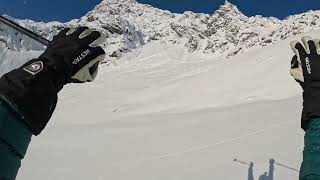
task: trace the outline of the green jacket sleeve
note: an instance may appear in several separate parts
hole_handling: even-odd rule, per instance
[[[26,153],[29,143],[30,143],[32,134],[28,127],[24,124],[19,115],[13,111],[11,107],[6,103],[0,99],[0,180],[15,180],[16,176],[21,165],[21,161],[24,157]]]
[[[306,131],[304,142],[305,140],[305,145],[303,155],[303,161],[300,172],[300,180],[320,180],[320,118],[316,118],[316,119],[311,120]]]

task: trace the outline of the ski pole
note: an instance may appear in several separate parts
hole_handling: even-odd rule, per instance
[[[40,43],[46,46],[48,46],[50,42],[50,41],[43,37],[25,28],[21,26],[15,22],[3,16],[0,16],[0,22],[1,22],[6,25],[24,34]]]
[[[274,163],[274,164],[279,166],[282,167],[286,168],[299,173],[300,171],[298,169],[294,168],[291,167],[277,162]],[[237,162],[241,164],[243,164],[249,166],[251,165],[248,163],[235,158],[235,159],[232,161]]]
[[[234,161],[235,162],[239,162],[237,163],[243,164],[249,166],[250,166],[250,164],[243,161],[239,160],[235,158]]]
[[[276,165],[287,168],[294,171],[299,172],[301,172],[299,170],[288,166],[284,165],[280,163],[275,162]]]

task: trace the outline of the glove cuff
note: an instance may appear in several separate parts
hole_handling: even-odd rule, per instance
[[[303,104],[303,108],[301,120],[301,125],[302,129],[306,130],[308,127],[309,122],[311,119],[318,118],[320,117],[320,83],[316,83],[304,88],[303,97],[304,101]]]
[[[18,69],[12,71],[4,75],[0,80],[0,95],[15,111],[21,115],[21,119],[24,120],[27,125],[34,135],[38,135],[45,127],[51,117],[54,110],[56,106],[57,100],[57,94],[62,88],[64,84],[65,79],[57,71],[58,68],[56,66],[48,65],[48,61],[43,61],[40,59],[33,59]]]

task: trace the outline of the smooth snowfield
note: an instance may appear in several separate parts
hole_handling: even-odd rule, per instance
[[[301,89],[289,75],[290,60],[293,55],[289,47],[289,39],[269,47],[252,50],[245,54],[228,59],[223,59],[185,53],[182,47],[167,48],[160,44],[152,43],[124,57],[117,66],[102,66],[98,79],[93,83],[82,85],[68,85],[60,95],[58,107],[46,130],[38,137],[34,137],[17,179],[44,180],[71,179],[83,180],[92,179],[132,180],[151,179],[163,180],[192,179],[201,180],[252,180],[249,171],[249,166],[233,161],[236,158],[247,163],[254,162],[253,175],[256,180],[269,170],[269,159],[286,166],[274,165],[273,176],[267,176],[264,180],[298,179],[298,173],[293,169],[299,169],[302,158],[303,142],[303,133],[300,129],[301,97]],[[309,33],[315,37],[319,32]]]

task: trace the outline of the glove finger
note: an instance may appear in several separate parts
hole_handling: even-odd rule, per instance
[[[302,40],[305,46],[305,47],[309,47],[307,48],[307,52],[312,54],[316,54],[318,53],[319,45],[319,41],[317,42],[310,37],[311,36],[305,36],[307,37],[303,37]],[[315,45],[318,44],[318,47]]]
[[[68,27],[63,29],[58,33],[58,34],[53,37],[52,41],[54,41],[66,35],[66,33],[71,29]]]
[[[85,26],[81,26],[77,28],[76,29],[72,34],[73,35],[79,37],[81,33],[82,33],[86,30],[90,28],[87,27]]]
[[[105,43],[107,39],[106,38],[106,37],[103,33],[99,32],[100,34],[99,38],[97,39],[88,46],[92,47],[96,47],[100,46]]]
[[[71,28],[70,29],[66,34],[68,36],[75,32],[76,30],[77,29],[73,27]]]
[[[301,44],[300,43],[296,45],[296,47],[299,51],[300,56],[301,66],[303,74],[303,75],[305,81],[310,74],[311,74],[311,71],[310,60],[307,53]]]
[[[299,59],[302,64],[305,63],[305,61],[304,63],[305,59],[307,56],[308,55],[306,51],[303,46],[299,43],[298,42],[295,46],[295,49],[299,50],[298,51],[299,57],[298,55],[298,60],[299,62]]]
[[[295,54],[295,57],[294,55],[291,61],[291,69],[299,68],[300,62],[299,63],[298,58]]]
[[[87,29],[83,31],[79,36],[80,39],[82,39],[92,33],[93,30],[91,29]]]
[[[84,40],[87,43],[85,44],[89,44],[90,47],[97,47],[105,43],[106,41],[106,37],[101,32],[97,31],[92,31],[90,28],[89,30],[85,30],[82,34],[80,34],[79,38]]]
[[[65,36],[67,32],[72,28],[68,27],[66,28],[65,28],[59,32],[57,36]]]
[[[299,51],[296,47],[297,44],[299,44],[299,42],[295,40],[293,41],[291,41],[290,44],[292,50],[297,57],[297,60],[301,63],[300,59],[300,55]]]
[[[309,42],[308,40],[308,43],[311,55],[312,54],[317,54],[317,50],[316,43],[315,44],[314,40],[310,40]]]
[[[291,63],[291,67],[290,72],[292,76],[293,76],[295,80],[301,84],[304,82],[304,78],[301,64],[299,63],[297,55],[296,57],[295,55],[292,59]]]
[[[89,34],[88,34],[84,37],[82,37],[82,41],[83,41],[87,44],[89,45],[90,44],[97,40],[100,36],[101,38],[101,33],[97,31],[93,31]]]
[[[320,39],[316,39],[314,40],[317,51],[318,54],[320,54]]]
[[[309,36],[305,36],[301,38],[302,41],[304,46],[307,53],[308,54],[312,53],[311,52],[310,46],[309,45],[309,41],[312,41],[312,38]]]

